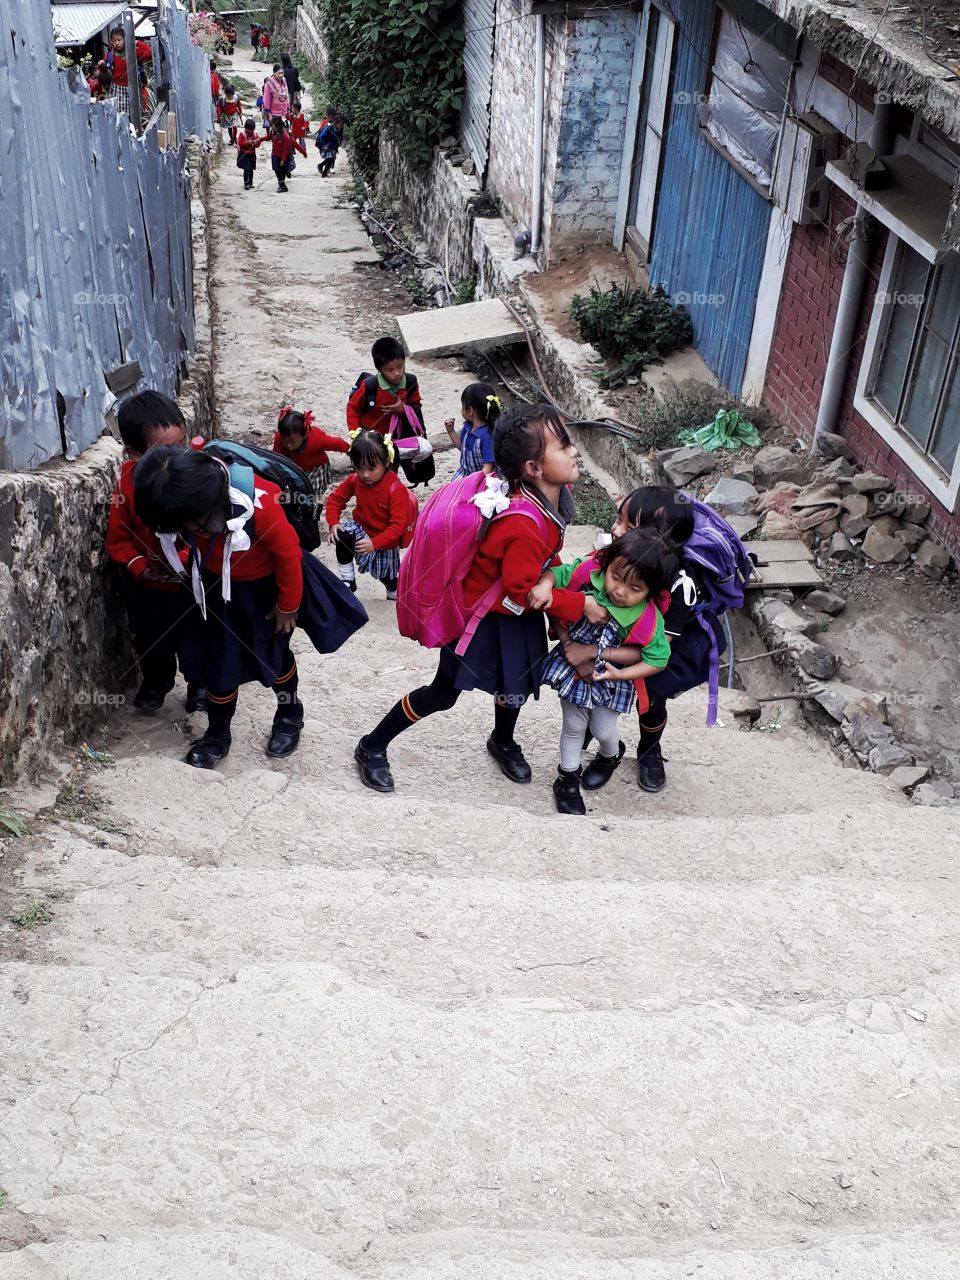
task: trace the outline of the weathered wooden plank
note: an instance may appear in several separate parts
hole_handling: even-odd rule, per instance
[[[809,562],[813,560],[812,551],[800,540],[771,540],[769,541],[750,541],[743,544],[748,552],[756,555],[760,564],[769,564],[788,561],[803,562]]]
[[[750,583],[750,588],[771,589],[783,587],[823,586],[823,579],[815,565],[809,562],[779,562],[772,565],[761,565],[755,570],[755,574]]]

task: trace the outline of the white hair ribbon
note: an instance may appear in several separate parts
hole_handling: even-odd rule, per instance
[[[479,510],[485,519],[491,519],[494,515],[502,512],[509,507],[509,491],[507,482],[493,475],[487,475],[485,490],[474,495],[470,500]]]

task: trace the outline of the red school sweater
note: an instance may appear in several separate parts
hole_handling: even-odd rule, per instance
[[[137,515],[134,500],[133,473],[138,459],[129,459],[123,462],[111,501],[106,538],[106,548],[109,558],[123,567],[131,577],[150,589],[162,592],[175,592],[180,589],[177,583],[142,579],[147,568],[169,568],[158,537]]]
[[[498,577],[502,577],[505,596],[527,611],[527,593],[539,581],[546,563],[559,564],[558,552],[563,543],[563,530],[552,521],[548,521],[548,542],[544,542],[535,524],[527,517],[518,514],[504,516],[494,521],[484,536],[464,583],[464,603],[471,609]],[[550,616],[566,623],[573,623],[582,616],[585,597],[581,592],[557,588],[553,591],[553,603],[549,611]],[[515,613],[498,601],[491,610],[503,614]]]
[[[289,161],[295,149],[305,156],[307,152],[301,143],[295,141],[285,132],[278,137],[273,135],[272,142],[272,156],[283,164]]]
[[[275,576],[278,592],[277,606],[283,613],[295,612],[301,604],[303,591],[302,553],[296,533],[286,517],[279,501],[280,488],[257,475],[255,479],[255,504],[253,516],[246,530],[251,538],[251,547],[245,552],[234,551],[231,557],[231,577],[237,581],[250,581],[269,576]],[[206,569],[218,574],[222,571],[224,535],[197,534],[196,541],[198,554]]]
[[[238,151],[240,155],[250,155],[255,156],[257,147],[267,140],[266,136],[258,136],[255,131],[251,136],[245,129],[238,131],[237,139]]]
[[[368,407],[365,387],[366,379],[362,379],[358,388],[350,394],[346,410],[347,427],[350,432],[362,429],[373,430],[381,434],[387,434],[393,414],[379,406],[397,400],[413,407],[422,425],[423,417],[419,388],[416,378],[407,373],[406,378],[407,385],[396,392],[385,390],[377,384],[374,407]]]
[[[328,463],[328,452],[348,453],[350,447],[349,442],[340,438],[327,434],[314,425],[307,428],[304,444],[297,450],[291,450],[284,443],[279,431],[275,433],[272,450],[290,459],[305,471],[309,472]]]
[[[356,473],[352,473],[329,495],[325,512],[326,521],[331,528],[339,523],[348,502],[355,498],[353,518],[367,532],[376,550],[399,547],[403,535],[410,521],[410,494],[393,471],[388,471],[376,485],[369,486],[360,482]]]

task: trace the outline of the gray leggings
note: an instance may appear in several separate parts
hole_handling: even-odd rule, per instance
[[[561,699],[563,721],[560,744],[560,768],[571,772],[580,766],[583,749],[584,736],[588,727],[598,743],[600,754],[609,757],[616,756],[619,749],[618,712],[607,707],[582,708],[568,701]]]

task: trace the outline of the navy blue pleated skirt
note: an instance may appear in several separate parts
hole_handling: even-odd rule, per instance
[[[492,694],[520,700],[539,697],[541,665],[547,650],[546,625],[543,613],[531,611],[519,616],[490,612],[483,618],[462,658],[457,657],[452,646],[441,649],[440,670],[452,680],[455,688],[466,691],[476,689]]]
[[[252,681],[271,687],[289,668],[289,636],[276,631],[274,620],[267,616],[277,603],[277,586],[273,574],[250,581],[232,581],[230,602],[223,601],[219,574],[203,573],[207,607],[206,621],[195,604],[185,620],[181,649],[182,668],[188,679],[214,691],[227,691]],[[302,555],[304,592],[296,623],[320,653],[336,652],[368,619],[364,607],[341,581],[305,550]]]

